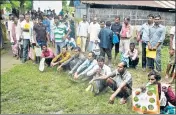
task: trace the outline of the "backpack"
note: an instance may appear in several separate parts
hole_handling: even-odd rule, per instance
[[[119,39],[117,35],[113,32],[113,44],[119,43]]]

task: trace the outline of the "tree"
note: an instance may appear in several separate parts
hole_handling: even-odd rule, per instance
[[[11,11],[13,7],[14,8],[16,9],[19,10],[20,13],[25,13],[25,11],[33,9],[32,8],[32,0],[31,1],[23,0],[4,0],[3,3],[4,4],[0,6],[2,6],[1,9],[6,8],[7,11]]]

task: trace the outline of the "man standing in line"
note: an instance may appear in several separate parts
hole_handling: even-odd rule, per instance
[[[130,38],[132,37],[132,33],[133,31],[132,26],[128,23],[130,22],[130,18],[128,17],[129,18],[124,18],[124,24],[122,25],[122,29],[120,33],[120,38],[121,36],[120,41],[120,50],[122,54],[124,54],[128,51],[130,43]]]
[[[80,45],[82,52],[85,52],[86,46],[86,42],[88,35],[88,30],[89,24],[86,19],[87,17],[85,14],[83,17],[83,21],[80,22],[77,30],[77,37],[78,35],[81,39],[81,47]]]
[[[137,36],[137,41],[143,40],[142,41],[142,67],[144,72],[146,69],[146,49],[147,43],[145,42],[149,39],[147,33],[148,35],[149,29],[152,25],[153,27],[154,16],[151,14],[149,14],[148,17],[148,22],[144,23],[140,29]]]
[[[122,25],[120,23],[120,18],[121,17],[117,16],[115,18],[115,23],[111,26],[111,30],[118,36],[119,42],[120,40],[120,35],[119,35],[122,28]],[[119,52],[119,43],[116,43],[115,46],[115,60]],[[113,49],[113,46],[112,47]]]
[[[97,19],[95,16],[93,19],[93,22],[91,22],[89,27],[88,32],[90,35],[89,43],[88,48],[89,53],[91,50],[92,52],[92,48],[95,43],[95,39],[96,41],[98,39],[98,35],[100,31],[100,26],[97,21]]]
[[[46,28],[47,33],[47,37],[50,38],[50,29],[51,31],[50,26],[50,21],[47,17],[45,13],[43,17],[43,23],[42,21],[43,24]],[[40,19],[42,19],[41,17]]]
[[[22,32],[21,27],[21,23],[22,23],[24,19],[24,15],[20,14],[19,17],[18,23],[17,24],[17,28],[19,33],[17,34],[19,34],[19,38],[17,38],[18,40],[18,51],[19,55],[18,53],[20,59],[22,59],[23,51],[23,42],[21,36],[22,38],[21,32],[22,34],[21,30]]]
[[[108,65],[110,66],[111,65],[112,55],[111,51],[112,47],[112,45],[113,33],[111,29],[110,30],[111,22],[109,21],[106,22],[106,27],[101,29],[99,33],[98,37],[100,40],[99,47],[100,45],[100,55],[104,57],[105,57],[105,52],[107,54],[108,58]]]
[[[32,42],[33,38],[33,24],[30,20],[29,14],[27,14],[25,15],[25,19],[21,24],[22,31],[23,45],[23,56],[22,63],[25,63],[27,61],[28,53],[30,42]]]
[[[56,49],[56,55],[60,54],[61,51],[59,50],[61,50],[64,45],[65,47],[65,40],[68,36],[70,32],[70,31],[69,29],[67,33],[66,29],[66,25],[63,23],[63,19],[58,20],[57,16],[56,18],[55,16],[55,24],[56,24],[54,28],[54,36],[56,47],[55,45]]]
[[[156,56],[155,60],[152,58],[147,58],[147,65],[149,68],[150,69],[154,69],[154,60],[156,64],[156,70],[159,72],[161,72],[161,47],[165,38],[165,35],[166,31],[164,26],[160,24],[161,17],[160,15],[156,15],[155,18],[154,22],[155,22],[153,26],[150,28],[149,29],[149,40],[147,40],[148,49],[151,50],[156,51]]]

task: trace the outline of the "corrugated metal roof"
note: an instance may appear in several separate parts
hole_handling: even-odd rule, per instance
[[[93,1],[86,0],[88,1],[81,0],[82,3],[92,4],[96,4],[111,5],[125,5],[140,6],[146,6],[153,7],[162,8],[166,8],[175,9],[175,1],[168,0],[162,1],[164,0],[155,0],[145,1],[147,0],[135,1],[133,0],[129,1],[123,0],[125,1],[119,0],[112,0],[114,1],[110,0],[103,0],[99,1],[93,0],[95,1],[91,0]]]

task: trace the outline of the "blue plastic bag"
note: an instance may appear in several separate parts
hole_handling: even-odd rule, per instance
[[[119,43],[119,39],[117,35],[113,32],[113,44]]]

